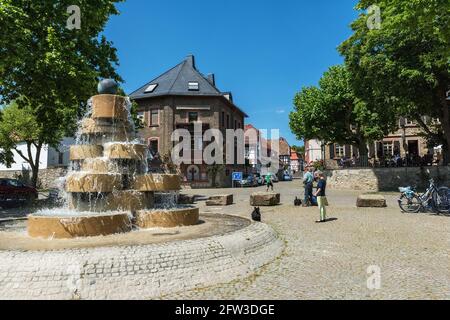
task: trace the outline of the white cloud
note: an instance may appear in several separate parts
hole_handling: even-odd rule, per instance
[[[277,112],[275,113],[280,114],[284,114],[286,111],[283,109],[279,109],[275,111]]]

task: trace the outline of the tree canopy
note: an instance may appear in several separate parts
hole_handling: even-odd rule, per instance
[[[412,1],[394,0],[381,0],[376,2],[381,10],[382,21],[380,29],[368,29],[367,24],[368,15],[364,11],[352,25],[353,35],[340,46],[339,50],[344,56],[350,75],[352,87],[358,97],[364,97],[369,111],[376,111],[382,109],[393,118],[405,116],[415,120],[419,124],[430,139],[444,145],[447,154],[450,144],[449,109],[445,94],[450,88],[450,8],[448,0],[416,0]],[[361,0],[357,6],[358,10],[367,10],[374,2],[367,0]],[[441,125],[433,126],[423,120],[423,116],[440,119]]]
[[[319,86],[305,87],[296,96],[294,100],[295,111],[290,114],[290,124],[292,131],[296,134],[298,139],[318,139],[326,143],[335,143],[355,145],[359,147],[361,154],[367,153],[367,142],[382,138],[389,130],[390,118],[381,112],[372,112],[367,109],[364,101],[356,97],[351,84],[350,75],[345,66],[339,65],[330,68],[322,77],[319,82]]]
[[[112,78],[119,82],[123,81],[115,70],[118,64],[116,50],[111,43],[101,34],[110,16],[117,14],[116,4],[123,0],[76,0],[81,12],[81,22],[80,29],[67,28],[71,15],[67,9],[74,4],[72,0],[0,0],[0,105],[14,104],[1,115],[6,119],[8,112],[15,113],[24,119],[16,119],[17,125],[23,126],[23,130],[33,132],[36,124],[38,141],[37,146],[48,145],[57,148],[62,137],[66,135],[70,136],[74,134],[78,116],[84,113],[87,100],[96,93],[97,83],[102,78]],[[18,139],[2,139],[0,146],[2,150],[0,161],[7,162],[12,159],[8,156],[8,148],[14,148],[13,142],[18,142]],[[2,126],[6,128],[9,124],[3,122]]]
[[[118,81],[123,81],[115,71],[118,61],[116,50],[104,36],[100,36],[111,14],[119,14],[114,4],[122,0],[81,0],[77,1],[81,11],[81,29],[68,30],[67,25],[68,15],[67,8],[74,3],[69,0],[45,0],[41,1],[25,0],[0,0],[0,7],[0,86],[1,104],[9,103],[20,97],[19,105],[29,105],[40,123],[46,123],[46,131],[42,136],[46,143],[56,146],[61,136],[52,134],[64,127],[69,132],[74,130],[76,114],[82,112],[82,108],[90,96],[96,93],[96,84],[100,78],[112,78]]]

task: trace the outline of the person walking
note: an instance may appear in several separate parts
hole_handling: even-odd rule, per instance
[[[321,171],[318,175],[319,179],[316,192],[315,192],[314,196],[317,197],[318,206],[320,211],[320,220],[315,222],[320,223],[326,222],[327,218],[326,205],[327,207],[328,203],[326,196],[326,181],[325,176]]]
[[[267,192],[268,192],[270,187],[271,187],[271,190],[274,191],[274,185],[272,180],[272,176],[271,173],[268,173],[265,178],[265,180],[267,188]]]
[[[309,167],[306,172],[303,179],[303,182],[305,189],[304,201],[303,206],[306,207],[312,205],[313,201],[312,196],[313,198],[313,187],[314,177],[313,173],[314,169],[311,167]]]

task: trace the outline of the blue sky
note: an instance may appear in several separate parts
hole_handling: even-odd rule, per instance
[[[262,129],[280,128],[282,136],[286,137],[291,144],[301,144],[289,130],[289,117],[294,95],[304,86],[315,85],[324,71],[331,65],[341,63],[342,59],[336,51],[337,46],[351,34],[350,23],[358,16],[355,10],[356,0],[282,0],[276,1],[258,0],[166,0],[162,1],[144,0],[129,0],[118,5],[121,15],[112,17],[104,33],[118,50],[120,62],[119,72],[124,79],[126,92],[130,93],[152,79],[179,63],[189,54],[195,54],[198,69],[204,74],[215,73],[218,88],[223,91],[232,91],[235,103],[250,115],[246,122]]]

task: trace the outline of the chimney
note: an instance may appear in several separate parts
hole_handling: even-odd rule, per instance
[[[215,85],[215,75],[213,74],[209,74],[207,75],[207,79],[214,87]]]
[[[186,61],[188,64],[189,65],[195,69],[196,69],[195,63],[195,59],[194,55],[190,54],[192,55],[188,55],[186,58]]]

